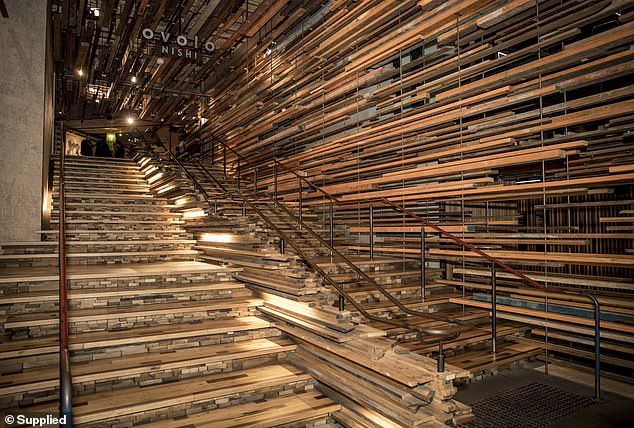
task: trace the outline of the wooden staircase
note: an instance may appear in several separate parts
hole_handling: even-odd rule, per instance
[[[74,426],[129,426],[153,423],[162,426],[232,426],[236,419],[250,426],[302,425],[325,423],[340,406],[314,389],[314,378],[289,363],[288,357],[297,346],[271,322],[258,316],[263,301],[232,277],[244,271],[241,266],[203,263],[199,259],[192,235],[184,229],[183,213],[170,197],[150,194],[151,185],[133,160],[86,158],[66,158],[66,176],[70,346],[74,396]],[[42,231],[43,241],[1,243],[0,264],[2,345],[0,353],[0,402],[3,408],[37,412],[58,412],[59,379],[57,230]],[[58,200],[55,188],[52,225],[57,224]]]

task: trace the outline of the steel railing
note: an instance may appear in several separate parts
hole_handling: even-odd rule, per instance
[[[384,323],[404,330],[399,335],[414,333],[421,342],[425,344],[439,343],[438,371],[444,371],[444,357],[442,349],[442,342],[458,337],[461,332],[470,328],[471,324],[436,315],[418,312],[405,307],[395,298],[377,284],[342,254],[332,247],[328,247],[356,272],[376,285],[376,288],[390,296],[388,298],[405,312],[417,317],[450,323],[453,327],[439,326],[432,326],[424,327],[398,320],[373,315],[367,311],[338,283],[308,255],[280,228],[271,221],[261,209],[244,193],[239,189],[230,191],[197,159],[193,159],[199,169],[221,189],[223,196],[237,196],[254,212],[279,236],[281,252],[287,243],[298,255],[309,266],[322,277],[327,284],[331,286],[363,316],[369,320]],[[212,198],[185,164],[165,147],[159,140],[156,145],[162,147],[169,157],[190,180],[201,193],[207,202],[211,204]],[[310,233],[327,246],[326,242],[306,224],[302,224],[302,228]],[[266,194],[267,199],[294,217],[297,218],[270,195]],[[154,160],[159,158],[156,153],[148,153]],[[427,340],[426,336],[432,336],[433,340]],[[254,200],[259,200],[256,196]]]
[[[70,366],[69,341],[68,336],[69,329],[68,324],[67,268],[66,257],[65,222],[65,185],[64,180],[65,152],[66,142],[64,126],[62,122],[62,143],[59,152],[59,235],[58,241],[59,249],[59,261],[58,265],[59,271],[59,332],[60,352],[60,416],[65,418],[65,422],[64,427],[72,427],[72,378]]]
[[[470,244],[464,240],[439,226],[398,204],[384,197],[370,198],[364,198],[359,200],[349,199],[342,201],[319,187],[302,175],[289,168],[273,157],[273,183],[275,196],[277,196],[278,180],[278,169],[282,169],[300,180],[298,203],[300,216],[302,212],[302,191],[304,183],[328,199],[331,236],[332,238],[333,218],[333,204],[355,204],[360,202],[369,203],[370,219],[370,256],[374,256],[373,221],[373,202],[378,202],[398,212],[405,214],[421,223],[421,292],[423,300],[425,295],[425,227],[429,227],[438,233],[446,237],[470,251],[475,253],[491,262],[492,278],[492,313],[491,317],[492,331],[492,353],[497,353],[497,321],[496,266],[512,274],[531,286],[554,293],[580,296],[589,299],[594,308],[595,336],[594,340],[595,356],[595,398],[600,399],[600,305],[595,296],[585,292],[577,293],[553,287],[546,287],[498,259]],[[227,166],[227,149],[236,156],[236,174],[240,175],[241,171],[240,164],[246,162],[252,165],[254,172],[254,189],[257,193],[257,186],[258,166],[242,155],[223,141],[215,136],[211,135],[212,140],[222,145],[224,170],[226,176]],[[212,144],[211,155],[213,164],[215,148]]]

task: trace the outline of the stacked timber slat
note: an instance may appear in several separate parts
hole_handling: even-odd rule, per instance
[[[260,318],[257,309],[264,302],[232,277],[243,270],[239,266],[204,263],[196,259],[193,236],[183,228],[187,216],[172,198],[149,192],[153,185],[136,162],[89,158],[68,158],[66,164],[66,213],[69,255],[68,278],[70,351],[73,392],[73,426],[135,426],[149,423],[166,424],[176,416],[182,424],[190,416],[193,422],[227,424],[236,417],[255,424],[317,424],[331,421],[329,414],[341,407],[315,390],[313,377],[290,365],[287,357],[297,346],[269,321]],[[57,413],[59,387],[59,275],[55,261],[47,265],[34,262],[42,254],[58,257],[50,245],[57,245],[56,239],[33,243],[5,243],[1,245],[23,260],[17,267],[8,261],[0,270],[2,317],[2,350],[0,354],[0,399],[3,408],[30,412]],[[74,264],[73,256],[81,251],[87,261]],[[55,229],[42,234],[56,238]],[[55,210],[59,203],[55,193]]]
[[[471,297],[473,291],[491,295],[491,261],[426,225],[424,250],[421,255],[421,222],[409,213],[425,218],[552,291],[527,302],[508,291],[501,293],[515,302],[502,316],[529,327],[525,339],[532,347],[513,349],[532,357],[537,344],[590,363],[592,338],[587,325],[574,334],[565,332],[570,324],[543,320],[553,312],[549,300],[558,300],[557,290],[594,293],[602,298],[632,301],[634,259],[631,217],[634,211],[632,119],[634,114],[632,1],[593,0],[589,1],[368,1],[351,3],[334,2],[291,36],[275,33],[286,22],[273,20],[267,34],[275,44],[260,46],[259,55],[226,57],[217,70],[247,70],[214,85],[205,114],[209,119],[198,135],[215,142],[207,145],[217,159],[224,159],[222,142],[242,155],[239,172],[236,153],[227,149],[227,171],[244,179],[257,176],[257,191],[274,193],[292,208],[301,203],[321,218],[322,229],[327,229],[330,205],[334,205],[334,229],[347,232],[347,240],[336,244],[341,251],[359,258],[401,259],[405,271],[419,269],[422,255],[426,267],[425,290],[404,297],[419,304],[437,287],[446,286],[460,297],[447,296],[452,307],[488,309],[484,296]],[[607,337],[622,337],[611,345],[610,369],[632,377],[627,361],[632,345],[627,332],[628,310],[617,306],[619,332],[606,330]],[[524,291],[529,282],[498,264],[497,285]],[[582,319],[581,324],[591,323],[591,311],[568,306],[564,315]],[[404,276],[393,283],[415,283],[415,277]],[[462,287],[456,283],[476,284],[479,288]]]

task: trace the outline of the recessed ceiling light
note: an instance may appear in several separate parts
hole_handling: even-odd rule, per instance
[[[128,117],[127,120],[128,123],[130,124],[134,123],[134,119],[132,117]]]
[[[83,71],[84,70],[80,69],[78,71],[79,76],[83,76]]]
[[[136,76],[132,76],[131,79],[132,83],[136,83],[137,81],[137,80]]]

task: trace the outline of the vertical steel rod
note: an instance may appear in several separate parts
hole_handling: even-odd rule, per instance
[[[274,160],[273,170],[274,178],[274,199],[277,200],[278,179],[277,174],[277,164]]]
[[[330,246],[334,248],[334,209],[332,201],[331,201],[329,205],[329,226],[330,242]],[[332,253],[331,251],[331,255],[332,257]]]
[[[437,363],[437,371],[440,372],[444,372],[445,370],[445,359],[443,347],[443,342],[441,339],[439,342],[439,351]]]
[[[334,208],[332,199],[329,204],[329,239],[330,247],[334,249]],[[339,294],[338,303],[338,307],[339,311],[343,311],[345,308],[345,301],[343,296]],[[331,249],[330,254],[332,258],[333,253]]]
[[[491,272],[492,282],[492,320],[491,318],[492,326],[492,353],[496,355],[497,349],[497,307],[496,284],[496,268],[495,264],[492,264]]]
[[[595,335],[594,345],[595,347],[595,399],[600,401],[601,397],[600,374],[600,368],[601,364],[600,359],[601,354],[600,347],[600,305],[596,297],[587,293],[580,293],[580,295],[584,296],[590,299],[594,306]]]
[[[420,235],[421,238],[420,243],[420,249],[421,257],[420,261],[421,265],[420,270],[420,281],[422,301],[425,302],[426,294],[426,256],[425,251],[426,253],[425,231],[424,226],[421,226],[421,230]]]
[[[223,145],[223,170],[224,176],[226,179],[227,173],[227,151],[226,146]]]
[[[369,205],[369,233],[370,255],[370,260],[374,260],[374,227],[373,220],[374,214],[373,205],[371,202]]]
[[[299,179],[299,195],[298,199],[299,205],[299,228],[302,229],[303,213],[303,195],[302,197],[303,189],[303,183],[301,179]]]
[[[237,188],[240,189],[240,179],[241,171],[240,158],[238,158],[237,163]]]

